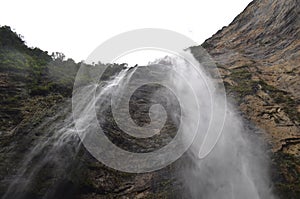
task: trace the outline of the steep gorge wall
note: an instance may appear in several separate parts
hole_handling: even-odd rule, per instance
[[[202,45],[212,56],[217,63],[218,67],[226,88],[228,95],[239,107],[243,116],[251,121],[263,130],[265,138],[272,146],[274,166],[275,169],[273,175],[276,186],[282,193],[286,192],[292,198],[299,197],[300,191],[300,88],[300,0],[253,0],[241,14],[237,16],[229,26],[224,27],[214,35],[203,43]],[[192,47],[191,49],[196,58],[199,54],[197,47]]]

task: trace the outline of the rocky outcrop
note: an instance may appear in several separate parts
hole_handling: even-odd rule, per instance
[[[300,191],[300,167],[298,159],[300,158],[300,62],[300,0],[276,0],[272,1],[268,0],[253,0],[241,14],[237,16],[229,26],[224,27],[201,45],[207,50],[217,63],[222,78],[229,96],[239,107],[243,116],[251,121],[264,130],[266,140],[271,144],[274,157],[274,164],[278,166],[278,170],[275,170],[273,175],[277,176],[275,180],[276,185],[282,193],[287,194],[284,198],[295,198],[299,197]],[[191,49],[196,58],[199,56],[199,49],[192,47]]]

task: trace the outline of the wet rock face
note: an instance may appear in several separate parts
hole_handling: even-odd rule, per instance
[[[32,95],[27,92],[25,96],[20,96],[20,92],[11,92],[15,89],[6,89],[0,94],[5,95],[9,92],[10,97],[20,97],[19,103],[12,103],[8,110],[17,107],[19,111],[6,118],[3,123],[14,117],[18,119],[3,128],[0,140],[0,197],[13,198],[88,198],[174,198],[179,197],[175,187],[179,187],[175,180],[176,174],[174,165],[158,171],[144,174],[129,174],[110,169],[92,157],[80,143],[76,133],[71,133],[74,126],[71,115],[71,100],[57,92],[52,92],[46,95]],[[167,143],[160,142],[160,137],[153,140],[136,140],[126,137],[113,121],[111,113],[108,109],[105,117],[99,116],[105,118],[104,127],[109,138],[119,146],[136,152],[154,149]],[[136,122],[141,125],[149,122],[148,108],[155,102],[150,100],[152,93],[158,91],[157,84],[152,86],[139,89],[130,101],[132,110],[131,115]],[[177,128],[169,119],[167,124],[161,136],[172,137]],[[7,85],[15,85],[18,75],[7,70],[5,75],[10,75],[11,79],[4,79]],[[26,83],[24,88],[26,92]]]
[[[171,166],[156,172],[141,174],[130,174],[117,171],[107,167],[92,157],[80,143],[76,133],[74,134],[72,130],[74,127],[71,117],[71,105],[70,101],[58,95],[51,95],[44,97],[37,97],[30,99],[22,109],[26,110],[26,115],[11,133],[7,133],[2,136],[0,141],[1,147],[0,156],[1,160],[0,167],[0,196],[16,198],[112,198],[121,197],[128,198],[152,198],[167,197],[171,198],[175,191],[175,168]],[[157,144],[155,141],[151,142],[127,140],[111,121],[106,132],[106,133],[121,146],[128,147],[125,142],[132,142],[140,148],[148,148],[152,144]],[[170,133],[170,126],[165,130]],[[29,179],[29,185],[25,184]],[[148,147],[144,144],[148,142]],[[130,149],[136,151],[134,147]]]
[[[126,103],[118,107],[115,101],[110,101],[112,96],[109,96],[104,106],[99,102],[102,102],[101,98],[96,103],[97,118],[101,127],[108,138],[116,145],[124,150],[136,153],[148,153],[159,149],[170,143],[174,138],[178,130],[177,127],[179,120],[175,121],[174,115],[178,115],[180,119],[180,107],[179,102],[174,93],[167,88],[157,83],[151,83],[140,86],[135,91],[134,83],[128,83],[125,90],[134,90],[134,91],[130,97],[128,107]],[[124,132],[124,129],[121,129],[116,122],[112,110],[112,106],[117,106],[116,108],[126,127],[125,131],[130,132],[137,126],[142,128],[152,122],[149,114],[150,112],[151,106],[159,104],[163,106],[167,114],[167,118],[165,123],[158,133],[152,136],[144,138],[138,138]],[[140,69],[135,71],[130,77],[130,81],[137,82],[144,79],[145,75],[150,76],[157,79],[166,77],[168,71],[164,71],[162,66],[158,71],[152,72],[154,71],[150,68],[154,66],[141,66]],[[117,100],[124,102],[126,97],[123,92],[117,93]],[[134,123],[131,127],[127,118],[131,118]],[[104,113],[107,117],[102,117]],[[127,114],[127,108],[129,114]],[[124,79],[126,79],[125,75]]]
[[[117,198],[175,198],[180,196],[175,192],[175,174],[174,165],[158,171],[144,174],[129,174],[110,169],[92,157],[85,148],[81,145],[75,132],[72,120],[70,95],[73,88],[74,77],[80,65],[71,60],[52,60],[45,52],[34,49],[29,49],[19,37],[7,27],[0,27],[0,155],[0,197],[29,199],[40,198]],[[130,105],[134,110],[131,114],[135,121],[140,124],[147,123],[149,119],[148,110],[151,104],[156,102],[149,101],[152,92],[156,91],[156,87],[140,89]],[[148,143],[154,148],[165,144],[155,142],[161,139],[150,141],[125,140],[120,138],[121,134],[115,123],[110,122],[112,117],[108,111],[106,121],[103,125],[107,128],[107,134],[120,145],[135,151],[137,147],[131,147],[133,142],[139,149],[150,148],[144,145]],[[122,70],[125,66],[114,64],[109,67],[102,80],[106,80]],[[170,121],[164,131],[173,133],[176,129]],[[142,97],[139,102],[138,97]]]
[[[299,197],[300,191],[299,181],[300,173],[299,169],[300,147],[300,112],[299,108],[300,100],[300,14],[300,0],[290,0],[286,1],[278,0],[271,1],[267,0],[254,0],[240,15],[239,14],[229,26],[224,27],[209,39],[205,41],[202,45],[212,56],[217,63],[220,72],[228,94],[239,107],[244,117],[250,120],[265,131],[265,136],[271,145],[274,157],[274,164],[276,168],[273,173],[274,179],[276,186],[284,198],[295,198]],[[197,59],[199,54],[197,47],[190,48]]]

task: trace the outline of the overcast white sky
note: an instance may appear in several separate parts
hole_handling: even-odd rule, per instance
[[[200,44],[224,26],[229,24],[252,0],[183,0],[179,1],[173,0],[109,0],[105,1],[97,0],[72,1],[52,0],[43,1],[39,0],[7,0],[0,3],[1,8],[0,17],[0,25],[9,25],[16,31],[23,36],[28,45],[32,47],[38,47],[49,52],[63,52],[66,56],[78,61],[84,60],[94,49],[104,41],[114,36],[123,32],[139,28],[163,28],[179,32],[189,37]]]

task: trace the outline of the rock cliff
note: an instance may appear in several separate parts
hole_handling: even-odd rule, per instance
[[[242,115],[247,119],[251,121],[263,130],[265,138],[271,145],[273,153],[273,159],[274,163],[278,168],[273,174],[274,180],[278,189],[294,198],[299,197],[300,191],[300,118],[300,0],[253,0],[242,13],[235,18],[231,24],[223,28],[210,38],[205,41],[202,45],[210,54],[217,63],[220,73],[225,85],[229,98],[238,105]],[[196,58],[199,53],[197,47],[192,47],[191,49]]]

